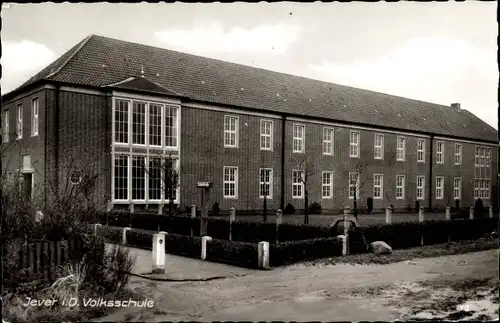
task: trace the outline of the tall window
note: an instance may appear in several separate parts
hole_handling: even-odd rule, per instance
[[[485,189],[484,198],[486,199],[490,199],[490,187],[491,183],[490,180],[484,180],[484,185]]]
[[[292,198],[303,198],[304,194],[304,185],[302,181],[303,175],[303,171],[297,170],[293,170],[292,173]]]
[[[334,134],[334,130],[331,128],[324,127],[323,130],[323,154],[326,155],[333,155],[333,148]]]
[[[485,165],[486,167],[490,167],[491,165],[491,148],[486,148],[485,153]]]
[[[416,194],[417,200],[422,200],[424,199],[425,189],[425,176],[417,176],[417,189]]]
[[[475,149],[475,164],[476,166],[480,166],[480,149],[481,148],[477,147]]]
[[[383,199],[383,174],[374,174],[373,180],[374,178],[373,187],[373,193],[374,199]]]
[[[161,163],[161,159],[158,157],[150,157],[149,161],[148,178],[148,199],[153,200],[161,200],[162,177],[161,174],[162,170]]]
[[[145,122],[146,108],[146,104],[142,102],[133,102],[132,119],[132,144],[138,144],[145,145],[145,135],[146,127]]]
[[[475,180],[474,183],[474,198],[476,199],[480,197],[480,182],[482,181],[478,180]]]
[[[354,199],[354,196],[356,196],[356,199],[359,199],[359,173],[351,172],[349,174],[349,199]]]
[[[238,117],[226,116],[224,118],[224,146],[227,147],[237,147],[238,139]]]
[[[162,109],[162,105],[151,103],[153,104],[149,104],[149,145],[154,146],[161,146],[161,139],[162,133],[161,128]]]
[[[443,199],[444,193],[444,177],[439,176],[437,177],[436,178],[436,199]]]
[[[460,200],[461,198],[461,178],[459,177],[455,177],[454,180],[454,200]]]
[[[238,173],[238,169],[237,167],[229,166],[224,166],[223,170],[224,174],[223,179],[223,188],[224,198],[237,198],[237,187]]]
[[[425,163],[425,140],[423,139],[418,139],[417,144],[417,162]]]
[[[405,137],[399,136],[397,138],[397,161],[404,161],[405,159],[405,143],[406,145]]]
[[[272,178],[273,180],[272,173],[272,169],[266,168],[261,168],[260,170],[260,174],[259,193],[260,197],[263,198],[265,197],[269,199],[272,199]]]
[[[2,117],[3,125],[3,142],[8,142],[9,140],[9,109],[7,109],[3,111],[3,119]]]
[[[165,108],[165,147],[178,147],[178,108],[166,105]]]
[[[462,162],[462,145],[456,143],[455,145],[454,160],[454,164],[456,165],[460,165]]]
[[[485,166],[485,150],[486,150],[485,148],[481,148],[480,151],[480,166],[483,167]]]
[[[261,120],[260,127],[260,149],[263,150],[272,150],[273,144],[273,140],[272,142],[273,136],[273,122],[268,120]]]
[[[128,135],[129,113],[129,102],[122,100],[116,100],[115,107],[115,143],[128,143]]]
[[[382,134],[375,134],[374,151],[374,158],[377,159],[383,159],[384,149],[384,135]]]
[[[145,189],[146,180],[145,171],[145,156],[132,156],[132,200],[144,200],[146,192]]]
[[[114,161],[114,200],[128,200],[128,156],[118,155],[120,156],[115,156]]]
[[[303,153],[304,151],[304,139],[305,133],[304,135],[305,130],[305,126],[303,125],[293,125],[293,152],[296,153]]]
[[[405,176],[403,175],[397,175],[396,178],[396,199],[404,199],[405,197]]]
[[[354,157],[355,158],[359,157],[359,142],[360,132],[356,131],[350,131],[350,157]]]
[[[17,120],[16,127],[17,139],[22,139],[23,135],[23,105],[21,104],[20,103],[17,107]]]
[[[31,116],[32,114],[31,123],[31,132],[32,136],[35,136],[39,134],[39,102],[38,98],[34,98],[33,100],[32,98],[32,111]]]
[[[177,198],[177,190],[179,183],[180,179],[181,178],[177,177],[178,182],[174,183],[170,180],[173,180],[175,175],[179,173],[179,159],[172,158],[168,158],[163,160],[162,170],[164,179],[163,196],[165,200],[170,201],[170,200],[175,201]],[[174,186],[173,184],[178,184]]]
[[[322,172],[322,198],[332,198],[333,184],[333,172],[329,171],[325,172]]]
[[[440,141],[437,142],[436,157],[436,163],[441,164],[445,163],[444,162],[444,142]]]

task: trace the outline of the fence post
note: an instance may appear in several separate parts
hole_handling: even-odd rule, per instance
[[[230,212],[229,230],[229,239],[231,242],[232,238],[232,227],[233,223],[235,220],[235,208],[233,207],[231,207]]]
[[[474,219],[474,208],[472,205],[469,210],[469,219]]]
[[[209,236],[204,236],[202,237],[201,252],[201,259],[204,260],[206,259],[207,253],[207,243],[213,239]]]
[[[158,206],[157,213],[158,215],[162,215],[163,213],[163,204],[159,204]]]
[[[419,222],[423,222],[424,220],[424,208],[422,205],[419,209],[419,214],[418,212],[419,218]],[[447,213],[449,209],[449,208],[448,206],[447,209]]]
[[[122,243],[123,245],[127,245],[127,231],[131,230],[131,228],[129,227],[124,227],[122,231]]]
[[[392,217],[392,207],[388,206],[390,207],[386,207],[386,223],[389,224],[391,223]]]
[[[448,206],[446,208],[446,221],[449,221],[451,218],[451,208],[452,207]]]
[[[165,243],[166,245],[165,238],[165,233],[157,233],[153,235],[152,258],[153,262],[152,267],[152,274],[165,274]]]
[[[258,243],[258,268],[261,269],[265,269],[269,268],[269,242],[263,241],[262,241]]]
[[[345,253],[348,254],[349,252],[349,244],[348,233],[349,229],[347,225],[347,218],[350,214],[350,208],[349,206],[345,206],[343,211],[344,213],[343,219],[344,223],[344,237],[345,237],[343,241],[345,248]]]
[[[196,217],[196,205],[192,205],[191,210],[191,219],[197,218]],[[195,221],[191,221],[190,223],[191,229],[191,236],[194,236],[194,232],[193,227],[192,229],[193,223]]]
[[[276,243],[280,242],[279,241],[279,226],[281,225],[282,221],[282,210],[280,209],[278,209],[276,213],[276,235],[275,240],[276,238]]]
[[[130,205],[130,213],[133,214],[134,212],[134,205],[132,202]]]
[[[490,204],[489,209],[489,218],[493,218],[493,208]]]
[[[97,223],[95,224],[94,225],[94,235],[98,234],[97,233],[97,227],[99,226],[103,226],[101,224]]]

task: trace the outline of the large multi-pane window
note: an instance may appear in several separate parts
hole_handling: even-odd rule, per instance
[[[377,159],[383,159],[384,149],[384,135],[382,134],[375,134],[374,145],[374,158]]]
[[[490,199],[490,188],[491,180],[477,179],[475,180],[474,191],[474,198],[489,199]]]
[[[237,188],[238,172],[238,168],[233,166],[224,166],[223,171],[223,192],[224,198],[237,198]]]
[[[145,121],[146,111],[146,103],[140,102],[133,102],[132,117],[132,143],[135,144],[145,145],[146,144],[145,140],[146,136],[146,125]]]
[[[34,98],[32,99],[31,116],[31,135],[36,137],[39,133],[39,102],[38,98]]]
[[[374,199],[383,199],[383,174],[374,174],[373,181],[373,195]]]
[[[403,175],[397,175],[396,178],[396,199],[404,199],[405,197],[405,176]]]
[[[165,147],[178,147],[178,108],[176,107],[166,105],[165,108]]]
[[[132,200],[144,200],[146,196],[146,189],[145,191],[146,186],[145,165],[145,156],[132,156],[132,172],[131,177],[132,183]]]
[[[273,144],[273,121],[267,120],[261,120],[260,127],[260,149],[263,150],[272,150]]]
[[[441,164],[445,163],[444,162],[444,142],[440,141],[439,141],[435,144],[437,144],[436,149],[436,163]]]
[[[355,195],[357,200],[359,197],[359,190],[360,186],[359,181],[359,173],[355,172],[350,172],[349,175],[349,199],[354,199]]]
[[[406,137],[398,136],[397,139],[397,161],[404,161],[405,159]]]
[[[303,153],[304,151],[304,146],[305,126],[303,125],[298,125],[294,124],[293,127],[293,152],[296,153]]]
[[[475,151],[475,171],[474,194],[474,198],[490,199],[491,181],[491,148],[482,146],[476,146]]]
[[[224,119],[224,147],[237,147],[238,139],[238,117],[229,116],[225,116]]]
[[[129,102],[122,100],[116,100],[115,105],[115,143],[128,143],[128,137],[129,115]]]
[[[354,157],[355,158],[359,157],[359,150],[360,132],[358,131],[350,131],[350,157]]]
[[[474,183],[474,197],[475,199],[479,198],[480,194],[479,195],[480,189],[480,180],[475,180]]]
[[[114,157],[114,200],[128,200],[128,163],[129,157],[127,156],[119,155]]]
[[[304,187],[303,178],[304,172],[300,170],[293,170],[292,173],[292,198],[303,198],[304,196]]]
[[[20,103],[17,107],[17,118],[16,127],[17,139],[22,139],[23,135],[23,105],[21,104]]]
[[[459,177],[455,177],[454,180],[454,200],[460,200],[461,198],[461,178]]]
[[[161,127],[162,109],[162,105],[158,104],[150,104],[149,107],[149,146],[161,146],[162,126]]]
[[[323,129],[323,154],[326,155],[333,155],[333,151],[334,133],[334,129],[325,127]]]
[[[455,143],[454,161],[455,166],[456,165],[460,165],[462,162],[462,144]]]
[[[333,172],[329,171],[325,171],[327,172],[322,172],[322,198],[332,198],[333,184]]]
[[[179,174],[179,159],[163,158],[162,161],[162,165],[163,185],[164,183],[163,191],[163,195],[164,199],[168,201],[177,199],[177,189],[180,181]],[[177,178],[177,183],[174,182]]]
[[[475,149],[475,164],[476,166],[480,166],[480,149],[481,148],[477,147]]]
[[[148,178],[148,194],[149,192],[148,199],[151,200],[161,200],[162,184],[162,165],[161,158],[157,157],[149,157]]]
[[[417,200],[423,200],[425,195],[425,176],[417,176],[417,180],[416,187],[417,185],[416,192],[416,196]]]
[[[3,111],[2,121],[3,121],[2,129],[3,131],[3,142],[8,142],[9,140],[9,109],[7,109]]]
[[[444,193],[444,178],[445,177],[439,176],[437,177],[436,178],[436,199],[443,199]]]
[[[423,139],[418,139],[417,144],[417,162],[425,163],[425,140]]]
[[[272,178],[273,180],[272,173],[272,169],[268,168],[261,168],[260,171],[259,193],[259,195],[262,198],[267,197],[265,198],[272,199]]]

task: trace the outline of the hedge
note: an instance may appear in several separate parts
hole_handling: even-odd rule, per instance
[[[225,240],[213,239],[207,243],[207,260],[226,263],[237,266],[249,268],[258,268],[258,244],[254,243],[238,242]]]
[[[99,226],[98,225],[96,233],[97,231],[97,233],[102,235],[104,239],[108,242],[116,243],[121,244],[122,242],[122,236],[123,228],[119,227]]]
[[[279,266],[286,265],[302,261],[311,260],[329,257],[342,256],[342,243],[340,239],[336,238],[321,238],[317,239],[313,239],[298,241],[292,241],[270,245],[270,266]]]

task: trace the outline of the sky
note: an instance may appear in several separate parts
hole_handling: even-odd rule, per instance
[[[496,19],[497,2],[467,1],[463,2],[331,3],[278,3],[188,4],[184,3],[162,4],[113,4],[103,3],[87,4],[53,3],[31,4],[2,4],[2,56],[0,60],[2,65],[1,92],[5,93],[15,88],[90,34],[95,34],[267,69],[360,88],[446,105],[457,102],[498,130],[498,82],[497,45],[498,27]]]

